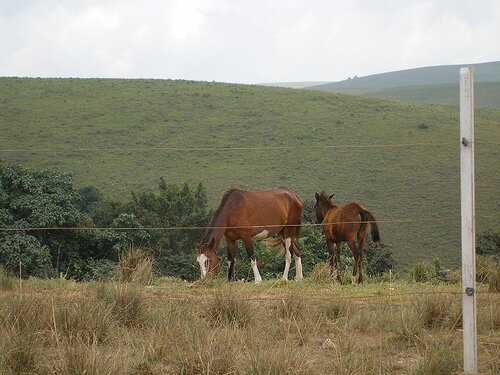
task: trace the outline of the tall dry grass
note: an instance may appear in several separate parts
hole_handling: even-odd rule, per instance
[[[121,254],[118,264],[115,270],[115,276],[118,282],[123,282],[133,283],[141,285],[148,285],[152,283],[154,279],[153,263],[153,258],[149,256],[146,249],[135,247],[130,247],[125,253]]]
[[[417,373],[421,374],[459,372],[461,368],[460,356],[461,332],[456,323],[461,299],[454,294],[430,293],[387,298],[383,294],[388,285],[346,286],[330,283],[282,283],[257,285],[247,283],[224,283],[190,284],[165,280],[158,284],[146,287],[138,283],[97,283],[80,284],[68,282],[49,283],[26,280],[21,294],[17,288],[3,292],[0,304],[0,374],[80,374],[84,371],[91,374],[238,374]],[[494,373],[500,364],[493,354],[500,343],[500,303],[496,294],[479,294],[478,302],[481,372]],[[411,291],[422,287],[429,293],[435,289],[432,285],[418,286],[393,283],[389,286]]]

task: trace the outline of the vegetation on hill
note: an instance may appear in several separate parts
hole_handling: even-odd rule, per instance
[[[404,70],[373,75],[317,85],[307,87],[301,86],[306,89],[373,97],[408,102],[459,105],[459,71],[462,65],[448,65]],[[474,67],[475,95],[475,107],[493,107],[500,108],[500,61],[478,64],[470,64]]]
[[[458,80],[460,68],[466,66],[472,66],[474,69],[474,76],[475,82],[496,82],[500,81],[500,61],[486,63],[454,65],[448,65],[424,67],[383,73],[362,77],[350,78],[344,81],[334,82],[308,87],[311,89],[329,91],[336,89],[353,89],[404,87],[428,85],[455,84]]]
[[[402,268],[420,260],[440,256],[445,266],[458,265],[460,251],[459,158],[458,112],[456,107],[399,103],[337,94],[279,88],[200,82],[156,80],[44,79],[0,78],[0,158],[7,162],[71,173],[77,186],[94,186],[111,198],[126,201],[132,192],[154,189],[162,176],[167,184],[202,184],[206,188],[209,207],[216,208],[224,191],[233,185],[252,190],[284,185],[296,191],[305,202],[311,202],[316,191],[324,190],[335,195],[336,202],[342,204],[352,201],[361,201],[380,222],[382,238]],[[498,143],[500,110],[482,107],[476,114],[476,134],[477,216],[479,231],[498,228],[498,220],[490,219],[500,208],[498,197],[500,183]]]

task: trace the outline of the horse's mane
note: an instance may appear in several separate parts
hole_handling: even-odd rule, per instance
[[[216,220],[220,214],[226,203],[229,197],[234,191],[239,190],[238,188],[229,188],[224,194],[219,205],[214,214],[209,225],[209,227],[206,231],[202,241],[202,243],[206,243],[209,241],[209,237],[212,231],[213,231],[212,227],[214,226]]]

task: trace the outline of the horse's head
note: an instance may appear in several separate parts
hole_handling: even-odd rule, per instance
[[[329,208],[333,206],[333,203],[331,199],[333,198],[334,194],[330,195],[330,196],[323,192],[319,193],[315,193],[315,195],[316,201],[314,206],[316,217],[316,222],[317,224],[321,224],[323,222],[325,213]]]
[[[212,237],[212,240],[208,243],[202,243],[198,242],[195,244],[197,251],[197,261],[200,267],[201,275],[202,279],[208,275],[210,277],[215,277],[219,273],[220,267],[220,259],[217,255],[215,249],[215,241]]]

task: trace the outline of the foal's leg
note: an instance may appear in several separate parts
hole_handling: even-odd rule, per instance
[[[326,241],[328,252],[328,261],[330,269],[330,273],[334,274],[333,273],[336,265],[336,259],[335,255],[334,242],[332,239],[328,239],[327,237]]]
[[[253,251],[253,242],[251,238],[243,240],[247,253],[249,259],[251,263],[251,265],[254,275],[254,282],[259,284],[262,280],[262,279],[257,266],[257,262]]]
[[[351,279],[353,285],[359,282],[359,273],[358,273],[360,265],[361,259],[360,253],[358,247],[357,247],[354,239],[350,239],[349,241],[348,239],[348,245],[350,248],[354,257],[354,261],[353,272]]]
[[[228,281],[235,281],[235,257],[236,245],[235,241],[226,239],[227,248],[228,264]]]
[[[292,251],[291,248],[291,238],[286,238],[284,239],[285,251],[285,266],[282,278],[282,280],[287,281],[288,279],[289,267],[290,269]]]
[[[341,255],[342,243],[341,241],[337,241],[335,247],[335,267],[337,271],[337,279],[340,284],[341,282],[341,272],[342,274],[341,267]]]
[[[300,250],[297,245],[295,241],[292,241],[291,251],[292,250],[293,250],[295,266],[296,267],[296,271],[295,280],[301,280],[303,279],[302,268],[301,258],[300,254]]]

